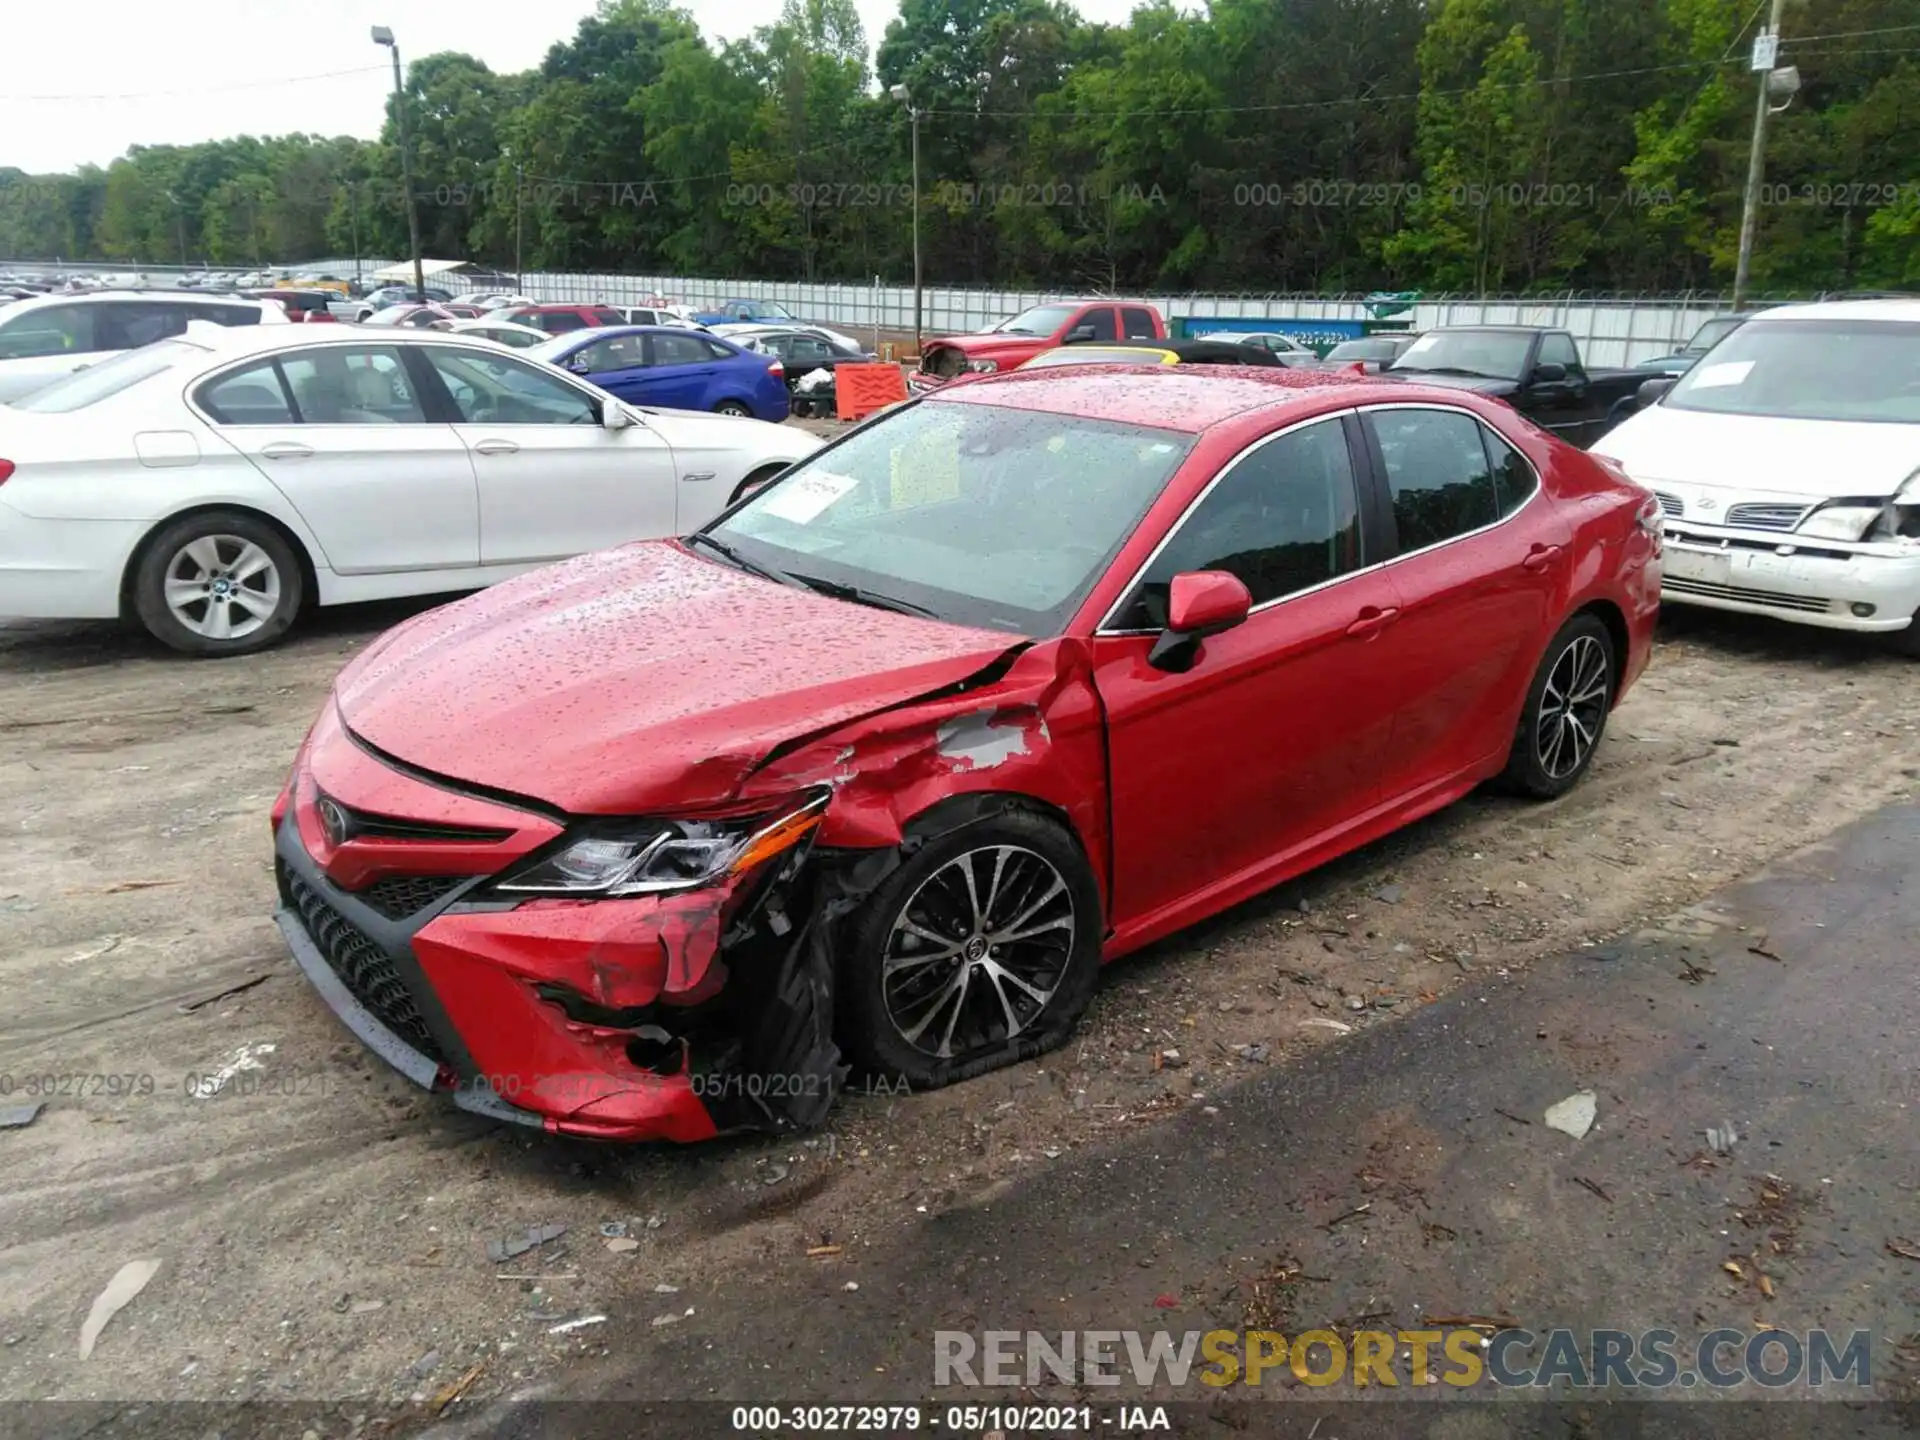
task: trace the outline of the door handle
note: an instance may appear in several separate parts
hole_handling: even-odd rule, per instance
[[[1562,547],[1555,545],[1536,545],[1522,561],[1523,568],[1531,572],[1538,573],[1545,570],[1557,560],[1562,552]]]
[[[1373,638],[1396,620],[1400,611],[1395,607],[1379,608],[1370,606],[1363,609],[1358,617],[1346,629],[1347,636],[1363,639]]]
[[[489,438],[477,442],[474,448],[478,453],[485,455],[495,455],[517,453],[519,446],[514,442],[505,439]]]
[[[311,457],[315,452],[310,446],[296,442],[272,442],[262,448],[262,456],[269,459],[294,459]]]

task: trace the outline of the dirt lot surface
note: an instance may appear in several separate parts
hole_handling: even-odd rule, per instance
[[[289,759],[338,665],[409,609],[390,606],[325,616],[288,647],[243,662],[187,663],[108,626],[0,625],[0,1042],[0,1106],[18,1104],[50,1077],[55,1093],[34,1124],[0,1132],[0,1398],[351,1398],[363,1413],[467,1382],[469,1403],[554,1376],[570,1357],[603,1352],[608,1325],[553,1329],[598,1315],[670,1317],[700,1305],[703,1288],[759,1271],[845,1268],[926,1210],[984,1197],[1086,1145],[1153,1125],[1236,1076],[1406,1015],[1443,992],[1569,946],[1636,929],[1920,786],[1920,670],[1867,643],[1695,615],[1667,625],[1649,674],[1616,717],[1589,782],[1552,806],[1481,796],[1110,970],[1079,1037],[1057,1055],[930,1096],[850,1095],[808,1141],[732,1140],[693,1150],[600,1150],[492,1126],[419,1094],[348,1037],[291,966],[274,928],[267,813]],[[75,1344],[90,1304],[124,1263],[157,1259],[160,1269],[82,1361]],[[569,1227],[561,1241],[501,1265],[488,1262],[486,1244],[540,1223]]]

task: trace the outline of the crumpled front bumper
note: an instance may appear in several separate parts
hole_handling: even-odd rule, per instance
[[[498,900],[487,889],[492,876],[562,831],[558,821],[429,785],[367,753],[330,714],[316,726],[275,813],[276,920],[297,963],[342,1023],[400,1073],[477,1114],[594,1139],[697,1141],[735,1129],[799,1130],[822,1120],[847,1072],[831,1039],[830,960],[820,922],[809,917],[807,846],[708,889],[610,900]],[[369,834],[338,839],[322,809],[366,823]]]
[[[404,920],[392,920],[328,879],[306,851],[291,815],[276,833],[276,858],[282,902],[275,918],[299,967],[343,1024],[395,1069],[426,1089],[448,1092],[462,1109],[559,1133],[602,1139],[698,1141],[720,1131],[689,1074],[659,1075],[640,1069],[625,1059],[623,1031],[574,1023],[558,1006],[541,1001],[535,987],[570,968],[542,960],[549,947],[568,948],[567,936],[542,936],[516,910],[459,911],[459,892]],[[613,943],[618,950],[645,943],[646,917],[624,916],[627,941]]]

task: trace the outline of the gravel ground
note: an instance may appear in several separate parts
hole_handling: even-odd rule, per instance
[[[409,606],[330,613],[287,647],[242,662],[189,664],[109,625],[0,625],[0,979],[13,999],[0,1013],[0,1105],[19,1103],[40,1076],[59,1091],[29,1128],[0,1131],[8,1184],[0,1200],[0,1398],[354,1398],[373,1410],[467,1381],[473,1400],[546,1377],[603,1345],[605,1326],[553,1327],[612,1311],[682,1315],[708,1286],[777,1264],[848,1265],[926,1208],[982,1198],[1086,1144],[1153,1125],[1235,1075],[1397,1019],[1454,987],[1670,913],[1920,786],[1920,671],[1866,642],[1694,614],[1667,622],[1650,673],[1616,717],[1589,782],[1551,806],[1480,796],[1110,970],[1073,1045],[1045,1059],[931,1096],[848,1095],[823,1134],[800,1142],[744,1138],[691,1150],[591,1148],[491,1126],[420,1095],[349,1038],[290,966],[273,925],[267,813],[287,763],[337,667]],[[151,1259],[160,1269],[82,1361],[75,1342],[91,1302],[124,1263]],[[485,1244],[538,1223],[568,1226],[561,1241],[502,1265],[488,1262]]]

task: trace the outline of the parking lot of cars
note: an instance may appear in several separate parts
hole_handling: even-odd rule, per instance
[[[543,1377],[599,1320],[748,1271],[842,1264],[923,1212],[978,1201],[1074,1149],[1176,1113],[1213,1106],[1237,1076],[1556,952],[1651,926],[1677,932],[1711,889],[1920,786],[1920,701],[1898,611],[1915,606],[1914,313],[1829,307],[1748,320],[1677,378],[1584,370],[1563,331],[1460,326],[1413,339],[1378,377],[1349,366],[1221,366],[1232,344],[1170,340],[1159,312],[1115,300],[1054,304],[941,348],[912,401],[858,428],[786,419],[788,364],[834,333],[765,314],[646,326],[597,304],[525,306],[502,292],[412,324],[188,324],[0,407],[0,978],[20,1000],[0,1021],[0,1102],[44,1102],[0,1139],[23,1182],[0,1196],[0,1328],[24,1394],[83,1395],[100,1383],[69,1344],[101,1266],[144,1255],[197,1280],[146,1295],[113,1386],[148,1397],[336,1393],[402,1401],[442,1366],[501,1390]],[[1823,585],[1822,630],[1777,623],[1814,614],[1765,576]],[[580,1144],[652,1138],[713,1142],[678,1153]],[[558,332],[515,351],[486,325]],[[1745,492],[1714,470],[1740,444]],[[105,288],[59,304],[147,303]],[[498,1244],[555,1225],[565,1243]]]

